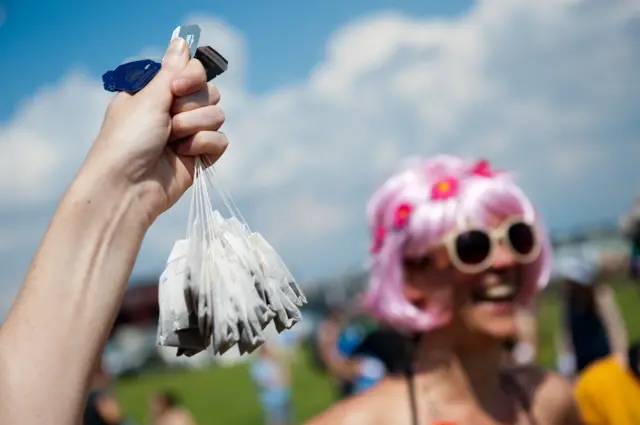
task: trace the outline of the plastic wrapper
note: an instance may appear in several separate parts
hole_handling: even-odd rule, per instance
[[[187,227],[186,238],[176,241],[159,282],[159,299],[160,315],[157,340],[158,345],[177,347],[177,355],[191,356],[205,350],[210,350],[215,354],[222,354],[237,345],[241,354],[252,352],[265,341],[264,329],[273,321],[278,332],[291,328],[301,319],[300,307],[308,301],[278,253],[259,233],[252,232],[230,197],[218,183],[214,168],[198,157],[196,164],[191,204]],[[217,192],[228,212],[227,218],[212,207],[211,192]]]

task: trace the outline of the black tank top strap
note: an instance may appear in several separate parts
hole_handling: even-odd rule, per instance
[[[517,402],[525,413],[529,425],[536,425],[536,421],[532,414],[531,401],[527,391],[521,384],[513,372],[509,370],[504,370],[500,372],[500,378],[503,388],[508,394],[512,394]]]
[[[411,425],[419,425],[418,416],[417,397],[415,387],[413,364],[415,357],[415,352],[420,340],[420,334],[415,334],[408,339],[407,344],[406,357],[405,355],[404,366],[405,375],[408,385],[410,406],[411,420]]]
[[[417,399],[415,391],[415,385],[413,377],[413,371],[409,367],[406,372],[406,377],[408,385],[409,391],[409,395],[411,418],[411,425],[418,425],[418,418]]]

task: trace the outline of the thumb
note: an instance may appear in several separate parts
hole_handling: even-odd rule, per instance
[[[183,38],[178,37],[170,43],[163,59],[161,69],[146,87],[140,91],[139,95],[149,99],[158,108],[169,110],[173,101],[173,96],[171,88],[176,75],[180,73],[187,65],[190,59],[189,50],[187,43]]]

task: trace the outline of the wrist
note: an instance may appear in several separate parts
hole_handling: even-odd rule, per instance
[[[102,217],[112,220],[116,220],[123,226],[132,230],[136,230],[144,235],[154,220],[144,208],[141,191],[124,179],[114,178],[113,173],[94,168],[83,167],[69,187],[62,201],[67,204],[77,213],[86,214],[97,219]]]

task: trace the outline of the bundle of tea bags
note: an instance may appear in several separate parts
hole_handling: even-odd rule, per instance
[[[159,282],[159,298],[160,312],[157,345],[178,347],[178,355],[190,356],[209,348],[216,354],[222,354],[237,344],[241,354],[252,352],[265,341],[263,331],[272,320],[279,333],[290,328],[301,319],[300,307],[306,303],[306,298],[277,252],[260,234],[251,231],[232,201],[219,184],[214,169],[205,158],[197,158],[186,239],[176,240]],[[210,192],[216,190],[229,213],[227,218],[212,208]]]

